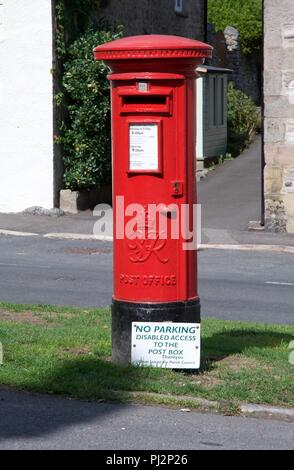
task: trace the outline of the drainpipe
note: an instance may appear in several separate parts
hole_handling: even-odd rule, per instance
[[[207,25],[208,21],[208,0],[204,0],[204,42],[207,43],[208,37]]]
[[[261,57],[262,64],[262,77],[261,98],[262,128],[262,134],[261,165],[261,226],[265,226],[265,200],[264,191],[265,187],[264,183],[265,163],[265,155],[264,132],[265,128],[264,121],[265,111],[264,88],[264,33],[265,27],[264,29],[265,17],[265,7],[264,0],[262,0],[262,59]]]

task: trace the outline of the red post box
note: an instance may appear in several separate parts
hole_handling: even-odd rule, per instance
[[[120,39],[97,47],[94,52],[95,59],[104,61],[111,71],[112,127],[114,230],[114,293],[112,309],[112,326],[113,360],[122,363],[131,362],[131,332],[132,322],[179,322],[200,323],[200,304],[197,289],[197,248],[187,249],[187,238],[184,231],[190,232],[195,224],[194,206],[196,202],[195,110],[196,104],[195,88],[196,68],[212,55],[212,47],[201,42],[175,36],[147,35]]]

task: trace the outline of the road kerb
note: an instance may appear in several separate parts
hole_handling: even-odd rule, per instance
[[[113,237],[111,236],[98,235],[90,234],[68,233],[48,233],[43,235],[44,238],[53,239],[61,239],[82,240],[103,241],[113,241]]]
[[[294,408],[287,408],[270,406],[262,405],[246,404],[240,405],[240,411],[243,416],[249,417],[268,418],[281,420],[285,420],[290,422],[294,422]]]
[[[229,244],[201,244],[198,249],[200,250],[198,251],[212,249],[217,250],[240,251],[270,252],[281,253],[285,253],[294,254],[294,246],[273,245],[251,244],[241,244],[237,245]]]
[[[273,245],[245,244],[234,245],[228,244],[202,244],[198,246],[198,251],[202,251],[212,249],[216,250],[239,251],[249,251],[266,252],[285,253],[294,254],[294,246]],[[103,241],[113,242],[113,237],[109,236],[89,234],[67,233],[49,233],[42,236],[46,238],[59,239],[86,240]]]
[[[2,229],[0,229],[0,235],[10,236],[25,237],[37,237],[40,235],[36,233],[25,232],[19,231],[14,231]]]
[[[198,246],[198,251],[213,250],[242,251],[265,252],[294,254],[294,246],[282,245],[247,244],[215,244],[210,243],[206,244],[202,244]],[[113,242],[113,237],[108,235],[102,235],[88,234],[64,232],[55,232],[43,234],[2,229],[0,229],[0,235],[20,237],[41,237],[49,239],[83,240],[88,241],[102,241]]]
[[[154,399],[159,405],[172,406],[180,406],[184,403],[191,406],[190,412],[191,411],[205,412],[223,414],[230,414],[225,411],[231,404],[224,401],[212,401],[199,397],[183,396],[159,394],[150,392],[112,391],[114,398],[117,394],[118,399],[123,396],[130,402],[143,402],[147,404],[149,398],[152,405]],[[240,404],[236,403],[235,405],[238,410],[237,414],[238,416],[259,418],[277,420],[290,422],[294,422],[294,408],[277,407],[265,405],[245,404]]]

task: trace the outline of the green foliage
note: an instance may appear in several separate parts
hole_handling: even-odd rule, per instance
[[[235,156],[239,155],[251,142],[258,128],[259,116],[257,109],[253,101],[241,91],[234,88],[233,84],[230,81],[228,88],[228,152]]]
[[[242,50],[246,55],[260,48],[262,37],[262,0],[208,0],[208,21],[213,24],[214,24],[216,31],[224,30],[228,26],[234,26],[240,33]]]
[[[57,58],[61,59],[66,56],[66,52],[67,44],[71,43],[81,33],[85,32],[89,24],[89,17],[92,10],[99,7],[100,0],[56,0],[55,7],[55,38]]]
[[[111,145],[109,85],[106,77],[107,71],[102,62],[94,61],[93,50],[95,46],[118,38],[122,34],[118,31],[114,34],[108,31],[99,30],[97,31],[89,31],[73,43],[68,50],[67,59],[63,65],[62,87],[64,92],[64,98],[67,102],[68,118],[62,125],[59,142],[63,145],[64,155],[64,181],[66,188],[74,190],[89,189],[102,183],[106,183],[110,180],[111,166]],[[56,102],[61,103],[59,94]]]
[[[106,78],[106,67],[101,63],[95,62],[93,56],[93,48],[98,45],[116,39],[120,35],[119,31],[113,35],[103,23],[94,27],[96,32],[89,30],[90,18],[90,12],[99,7],[100,0],[55,0],[55,46],[57,58],[57,66],[54,71],[57,85],[54,98],[56,108],[60,108],[59,116],[63,116],[63,121],[59,126],[59,135],[55,137],[55,144],[61,144],[64,157],[64,186],[73,190],[86,189],[99,185],[102,181],[106,184],[110,177],[110,118],[109,87]]]

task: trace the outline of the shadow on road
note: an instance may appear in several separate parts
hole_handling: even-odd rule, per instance
[[[4,389],[0,389],[0,443],[6,439],[17,438],[34,438],[57,432],[61,433],[70,427],[79,424],[83,432],[85,427],[98,418],[102,425],[105,420],[111,419],[110,416],[114,413],[118,414],[128,405],[118,405],[91,403],[52,396],[42,395],[25,392],[21,392]]]

